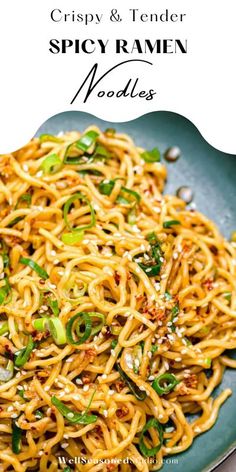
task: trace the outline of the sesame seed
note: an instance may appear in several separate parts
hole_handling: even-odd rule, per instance
[[[23,163],[22,167],[25,172],[28,172],[29,168],[27,164],[25,163]]]
[[[44,391],[49,391],[50,390],[50,386],[45,386],[44,389]]]
[[[103,415],[106,417],[108,417],[108,411],[107,410],[103,410]]]
[[[78,394],[74,394],[76,395],[73,395],[73,399],[76,400],[80,400],[81,398],[82,397]]]
[[[114,394],[116,392],[113,390],[109,390],[108,392],[108,396],[109,394],[110,396]]]
[[[68,447],[69,445],[69,443],[64,443],[60,445],[62,446],[61,447],[64,449]]]
[[[13,413],[11,416],[12,419],[14,419],[18,417],[18,414],[17,413]]]
[[[83,391],[88,391],[89,389],[89,385],[84,385],[83,387]]]
[[[178,357],[176,358],[175,359],[176,362],[181,362],[182,358],[181,360],[181,357]]]

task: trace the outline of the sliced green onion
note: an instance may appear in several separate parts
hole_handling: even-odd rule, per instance
[[[57,154],[51,154],[44,159],[40,167],[42,170],[44,174],[53,174],[57,172],[61,169],[62,165],[62,161],[61,160]]]
[[[171,318],[170,320],[172,324],[171,327],[172,332],[174,332],[176,328],[175,327],[173,320],[174,320],[177,315],[178,317],[179,311],[180,313],[179,305],[177,304],[172,308],[171,313]]]
[[[128,223],[131,225],[135,225],[137,220],[137,216],[136,207],[133,207],[129,212],[127,218]]]
[[[44,317],[42,318],[38,318],[34,320],[32,324],[33,324],[33,327],[38,331],[44,331],[46,330],[46,326],[47,324],[48,318]]]
[[[84,195],[80,193],[75,193],[72,197],[68,199],[64,206],[63,213],[64,220],[67,227],[72,231],[80,231],[80,232],[86,229],[92,228],[95,224],[96,220],[95,216],[95,212],[91,204],[88,199]],[[90,210],[91,216],[91,220],[89,224],[80,227],[72,228],[70,224],[68,218],[68,214],[72,205],[76,200],[82,201],[86,203],[88,206]]]
[[[9,328],[8,321],[2,321],[4,322],[0,322],[0,336],[4,336],[3,335],[9,332]]]
[[[178,225],[182,223],[178,220],[170,220],[163,223],[163,228],[167,229],[172,227],[174,225]]]
[[[224,298],[228,301],[230,302],[232,297],[232,293],[231,292],[227,292],[224,294]]]
[[[84,231],[77,231],[77,233],[64,233],[61,238],[64,244],[69,245],[73,245],[77,243],[82,241],[84,237]]]
[[[142,349],[141,345],[135,345],[133,351],[133,370],[135,374],[138,374],[139,370],[140,365],[141,367],[142,357]]]
[[[154,380],[152,384],[153,389],[160,395],[168,394],[169,392],[175,388],[175,387],[179,382],[175,376],[175,375],[168,373],[166,373],[161,375]],[[165,384],[167,385],[162,385]]]
[[[72,472],[70,467],[68,466],[64,468],[63,471],[64,472]]]
[[[41,278],[45,280],[49,278],[49,276],[47,272],[36,263],[36,262],[29,258],[21,257],[19,260],[20,263],[29,267],[37,273]]]
[[[152,245],[154,245],[158,243],[160,244],[160,240],[159,242],[157,235],[153,232],[152,232],[148,234],[147,234],[146,238],[148,242]]]
[[[151,249],[145,253],[138,254],[134,256],[134,261],[138,264],[148,277],[151,277],[159,274],[161,269],[162,263],[162,251],[159,242],[155,243],[157,244],[151,245]]]
[[[170,301],[172,298],[172,296],[167,290],[164,295],[165,299],[166,300]]]
[[[162,426],[157,419],[153,417],[153,418],[149,419],[145,426],[144,427],[140,435],[139,442],[139,448],[141,453],[146,457],[155,456],[157,453],[161,448],[163,444],[163,428]],[[144,437],[145,433],[151,428],[155,428],[157,430],[159,437],[159,444],[153,448],[149,448],[145,445],[144,441]]]
[[[141,198],[141,196],[135,191],[126,187],[122,186],[119,194],[116,200],[117,203],[124,204],[131,204],[133,201],[140,202]],[[109,196],[111,193],[115,185],[115,181],[120,179],[118,178],[113,180],[109,180],[105,179],[99,183],[99,189],[100,193],[104,194]],[[134,198],[130,200],[130,197]]]
[[[48,326],[50,333],[52,336],[54,340],[57,345],[65,344],[66,342],[66,334],[65,329],[60,319],[55,317],[52,317],[48,319]]]
[[[158,346],[156,345],[152,345],[150,350],[152,350],[150,351],[154,354],[158,349]]]
[[[111,330],[111,334],[116,335],[114,336],[118,336],[122,330],[122,327],[121,326],[117,326],[111,325],[110,330]]]
[[[82,135],[80,139],[76,142],[76,147],[84,152],[88,150],[96,141],[96,140],[99,135],[100,134],[95,131],[91,130],[86,133],[87,134]]]
[[[16,210],[18,208],[21,201],[24,202],[26,202],[28,207],[31,205],[32,200],[32,196],[30,194],[27,193],[23,194],[19,197],[15,207]]]
[[[2,256],[4,268],[8,267],[10,262],[10,260],[8,254],[4,253],[3,252]]]
[[[111,349],[114,350],[118,343],[119,342],[115,339],[114,338],[111,342]]]
[[[145,162],[150,163],[156,162],[160,162],[160,157],[161,159],[160,152],[158,149],[159,148],[153,148],[152,150],[148,151],[144,151],[141,155],[141,157]]]
[[[66,330],[67,334],[67,338],[71,344],[81,344],[87,340],[90,336],[94,336],[96,333],[100,332],[105,322],[105,318],[103,314],[95,312],[80,312],[72,317],[68,323]],[[76,333],[79,339],[78,341],[74,340],[72,333],[72,330],[74,323],[77,319],[76,328]],[[98,324],[93,325],[92,320],[93,318],[97,318],[101,320]],[[80,331],[80,327],[83,323],[86,326],[83,332]]]
[[[65,418],[70,422],[74,424],[80,424],[84,425],[93,423],[97,421],[97,416],[95,415],[89,415],[86,413],[78,413],[70,409],[55,396],[52,396],[52,400],[51,398],[52,403]]]
[[[37,419],[41,419],[45,416],[44,415],[40,410],[36,410],[35,412],[35,416]]]
[[[92,155],[93,160],[102,158],[106,159],[111,157],[111,153],[103,146],[101,145],[96,145],[96,147],[94,153]]]
[[[25,218],[25,216],[19,216],[17,217],[10,222],[7,226],[7,227],[11,228],[12,227]]]
[[[70,344],[74,344],[79,345],[83,343],[90,337],[92,329],[92,321],[88,313],[84,312],[80,312],[72,317],[67,324],[66,329],[66,331],[67,339]],[[85,327],[84,332],[80,333],[79,340],[75,340],[72,333],[73,326],[76,320],[79,320],[77,319],[81,319],[81,323],[80,324],[84,323]],[[78,330],[76,330],[77,336],[78,334]]]
[[[28,360],[35,346],[35,343],[34,343],[31,335],[30,334],[27,346],[16,353],[15,352],[14,359],[14,363],[16,367],[22,367]]]
[[[113,189],[115,184],[115,180],[110,180],[106,179],[100,182],[98,187],[101,194],[102,193],[104,195],[110,195]]]
[[[21,450],[21,444],[22,430],[17,424],[16,420],[14,418],[12,421],[12,450],[14,454],[19,454]]]
[[[115,366],[119,373],[121,378],[123,379],[129,388],[130,390],[139,401],[143,401],[146,399],[147,395],[145,391],[140,390],[140,389],[128,376],[122,369],[118,363],[116,363]]]
[[[204,363],[207,368],[210,368],[211,366],[212,359],[209,357],[208,357],[204,359]]]
[[[59,315],[60,311],[58,304],[58,301],[56,300],[54,300],[50,298],[48,299],[48,303],[54,315],[57,316]]]
[[[18,391],[18,395],[24,400],[28,400],[27,399],[24,394],[25,394],[25,391],[23,387],[22,389]]]
[[[59,143],[63,142],[63,138],[62,140],[60,137],[48,134],[41,134],[39,137],[39,139],[41,143],[51,141],[49,142],[54,142]]]
[[[76,148],[80,150],[84,153],[94,144],[95,144],[96,140],[99,135],[98,133],[92,130],[85,134],[78,140],[70,144],[66,149],[63,161],[64,164],[80,164],[83,159],[84,156],[79,156],[73,157],[69,156],[69,153],[72,148]]]
[[[7,382],[13,378],[14,370],[14,365],[12,361],[10,359],[7,364],[6,368],[0,367],[0,381],[3,382]]]
[[[140,202],[141,198],[141,196],[135,191],[130,189],[123,186],[122,185],[120,193],[116,200],[116,202],[121,203],[129,204],[133,202],[132,201]],[[129,196],[133,197],[134,200],[131,200],[130,202]]]
[[[5,285],[0,288],[0,305],[5,305],[9,300],[9,295],[11,291],[11,287],[9,283],[8,279],[5,275],[4,281]]]
[[[77,274],[74,272],[72,272],[69,279],[66,284],[63,291],[63,298],[67,301],[68,301],[73,305],[75,305],[79,303],[81,299],[85,294],[87,290],[87,284],[83,281],[79,280],[77,283],[76,276]]]

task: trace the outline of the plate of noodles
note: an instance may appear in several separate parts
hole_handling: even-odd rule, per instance
[[[197,472],[211,470],[235,449],[236,435],[232,419],[235,414],[236,362],[234,355],[236,344],[236,232],[235,157],[219,152],[206,143],[196,128],[185,118],[169,112],[152,113],[126,123],[108,123],[86,113],[66,112],[50,118],[27,145],[12,154],[0,155],[0,471],[21,472],[91,471],[118,472],[180,471]]]

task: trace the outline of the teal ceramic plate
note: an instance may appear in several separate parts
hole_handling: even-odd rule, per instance
[[[168,164],[168,181],[166,186],[165,193],[174,193],[179,186],[186,184],[192,187],[195,196],[194,200],[198,209],[214,220],[224,235],[228,238],[231,232],[236,229],[236,157],[219,151],[210,146],[203,138],[194,125],[182,116],[168,112],[156,112],[145,115],[135,120],[124,123],[109,123],[88,114],[79,112],[64,112],[53,117],[43,124],[37,134],[46,133],[55,133],[75,129],[82,130],[93,123],[104,129],[109,126],[131,135],[137,144],[149,149],[158,146],[162,153],[170,146],[175,145],[179,146],[182,152],[182,156],[176,163]],[[167,460],[162,470],[164,472],[200,472],[211,471],[229,455],[236,447],[236,430],[235,426],[236,408],[236,371],[227,368],[222,384],[216,389],[215,394],[228,387],[232,389],[233,394],[223,405],[216,423],[210,431],[196,438],[191,448],[178,456],[173,456]]]

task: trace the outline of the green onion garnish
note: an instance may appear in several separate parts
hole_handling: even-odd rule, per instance
[[[204,363],[207,368],[210,368],[211,366],[212,359],[209,357],[208,357],[204,359]]]
[[[9,283],[8,279],[5,275],[4,282],[5,285],[0,288],[0,305],[5,305],[9,300],[9,295],[11,291],[11,287]]]
[[[151,249],[148,251],[144,253],[140,253],[134,256],[134,261],[138,264],[148,277],[151,277],[159,274],[161,269],[162,264],[162,260],[163,254],[159,242],[154,243],[156,244],[151,244]]]
[[[66,334],[65,329],[61,321],[58,317],[52,317],[48,319],[48,326],[50,333],[52,336],[54,340],[57,345],[65,344],[66,342]]]
[[[77,244],[77,243],[82,241],[84,237],[84,231],[79,231],[76,233],[64,233],[62,236],[62,240],[64,244],[68,245],[72,245]]]
[[[164,295],[166,301],[167,299],[168,301],[172,299],[172,296],[167,290]]]
[[[64,164],[80,164],[82,159],[83,159],[83,156],[79,156],[73,157],[69,156],[69,153],[72,148],[76,148],[85,153],[92,145],[96,143],[96,140],[99,135],[98,133],[92,130],[85,134],[78,140],[70,144],[66,149],[63,161]]]
[[[64,220],[67,227],[72,231],[80,231],[80,232],[93,227],[95,224],[96,220],[95,216],[95,212],[91,204],[88,199],[84,195],[80,193],[77,193],[68,199],[64,206],[63,213]],[[91,220],[89,224],[87,225],[82,226],[74,228],[70,225],[68,218],[68,214],[72,205],[76,200],[78,200],[86,203],[88,206],[90,210],[91,216]]]
[[[111,342],[111,349],[114,350],[118,343],[119,342],[115,339],[114,338]]]
[[[52,311],[55,316],[58,316],[60,312],[58,304],[58,301],[50,298],[48,298],[48,303]]]
[[[42,170],[44,174],[53,174],[57,172],[61,169],[62,165],[62,161],[61,160],[57,154],[51,154],[44,159],[40,167]]]
[[[2,336],[7,333],[9,332],[9,328],[8,321],[4,321],[0,322],[0,336]]]
[[[230,302],[232,297],[232,293],[231,292],[227,292],[224,294],[224,298],[228,301]]]
[[[145,151],[141,154],[141,158],[144,159],[145,162],[150,163],[156,162],[160,162],[160,150],[159,152],[158,148],[153,148],[153,149],[149,151]]]
[[[172,227],[174,225],[178,225],[182,223],[178,220],[170,220],[163,223],[163,228],[167,229]]]
[[[70,409],[55,396],[52,396],[52,400],[51,398],[52,403],[65,418],[70,422],[74,424],[80,424],[84,425],[93,423],[97,421],[97,416],[95,415],[89,415],[85,412],[86,413],[78,413]]]
[[[58,345],[65,344],[66,342],[66,334],[64,326],[61,320],[57,317],[42,317],[44,318],[39,318],[33,321],[33,325],[36,330],[40,331],[44,331],[48,329],[56,344]]]
[[[49,142],[53,142],[60,143],[64,141],[59,137],[53,135],[47,134],[41,134],[39,137],[39,139],[41,143],[51,141]]]
[[[15,352],[14,359],[14,363],[16,367],[22,367],[28,360],[35,346],[35,343],[34,343],[31,335],[30,334],[27,346],[16,353]]]
[[[36,262],[29,258],[21,257],[19,260],[20,263],[24,265],[28,266],[38,274],[41,278],[45,280],[49,278],[49,276],[47,272],[36,263]]]
[[[175,327],[174,323],[173,319],[174,320],[177,315],[178,317],[178,315],[180,311],[178,303],[172,308],[171,313],[171,318],[170,320],[172,324],[171,327],[172,332],[174,332],[176,328]]]
[[[21,450],[21,444],[22,430],[17,424],[16,420],[14,418],[12,421],[12,450],[14,454],[19,454]]]
[[[162,426],[157,419],[153,417],[154,418],[150,418],[144,427],[140,435],[139,442],[139,448],[141,453],[146,457],[155,456],[162,446],[163,444],[163,428]],[[155,428],[157,430],[159,437],[159,444],[153,448],[149,448],[145,445],[144,441],[144,437],[145,433],[151,428]]]
[[[143,401],[146,399],[147,395],[145,391],[141,390],[140,389],[128,376],[122,369],[118,363],[116,363],[115,366],[119,373],[121,378],[123,379],[129,388],[130,390],[139,401]]]
[[[116,200],[117,203],[124,204],[130,204],[133,202],[140,202],[141,198],[141,196],[135,191],[126,187],[122,186],[119,194]],[[118,178],[113,180],[108,180],[106,179],[100,182],[99,185],[99,189],[100,193],[104,194],[109,196],[111,193],[115,185],[115,181],[120,179]]]
[[[158,350],[158,346],[156,345],[152,345],[150,350],[151,350],[152,353],[154,353]]]
[[[41,419],[45,416],[44,415],[40,410],[36,410],[35,412],[35,416],[37,419]]]
[[[175,387],[179,382],[175,376],[175,375],[168,373],[166,373],[161,375],[154,380],[152,384],[153,389],[160,395],[168,394],[169,392],[175,388]]]
[[[19,206],[21,201],[22,202],[26,202],[28,207],[31,205],[32,197],[30,194],[26,193],[24,194],[23,194],[19,197],[15,207],[16,210]]]
[[[80,312],[72,317],[67,324],[66,329],[67,340],[70,344],[74,344],[78,345],[84,343],[89,337],[94,335],[100,331],[104,325],[105,319],[104,315],[99,313],[93,312]],[[74,324],[77,319],[76,328],[75,326],[76,333],[79,339],[78,340],[74,339],[72,331]],[[92,318],[97,318],[101,320],[98,324],[93,326],[92,322]],[[83,323],[84,327],[84,331],[82,333],[80,329],[80,328]]]
[[[81,137],[76,143],[76,147],[84,152],[88,150],[96,141],[96,140],[99,135],[100,134],[95,131],[91,130],[92,131],[89,131],[85,134],[81,136]]]
[[[44,317],[42,318],[38,318],[32,321],[34,322],[32,322],[34,329],[36,329],[38,331],[42,331],[42,332],[46,330],[46,329],[48,318]]]
[[[12,361],[10,359],[7,363],[6,368],[0,367],[0,381],[3,382],[7,382],[13,378],[14,370],[14,365]]]
[[[24,216],[19,216],[17,217],[10,222],[10,223],[6,226],[10,228],[12,227],[22,220],[23,218],[24,220]]]

